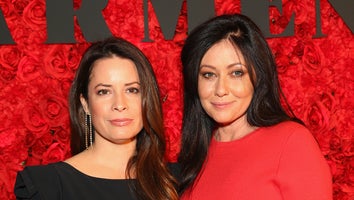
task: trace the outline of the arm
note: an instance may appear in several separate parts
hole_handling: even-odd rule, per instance
[[[296,128],[288,138],[283,150],[279,163],[278,174],[279,186],[282,194],[285,200],[295,200],[299,199],[306,200],[332,200],[332,179],[329,167],[324,157],[321,152],[317,143],[311,133],[306,128],[301,126]]]

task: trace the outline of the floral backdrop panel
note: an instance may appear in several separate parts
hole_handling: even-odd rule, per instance
[[[70,131],[68,109],[68,92],[82,53],[91,44],[85,38],[77,19],[74,15],[72,19],[75,43],[65,43],[45,44],[48,38],[45,0],[0,0],[0,10],[14,44],[0,44],[0,121],[0,199],[14,199],[13,188],[17,172],[29,165],[46,164],[64,160],[70,156]],[[318,141],[321,149],[331,168],[333,180],[334,199],[354,200],[354,149],[353,145],[354,125],[354,33],[329,0],[281,0],[282,9],[272,6],[268,8],[270,32],[275,35],[283,32],[292,20],[294,25],[294,34],[287,37],[273,37],[267,39],[272,49],[277,62],[281,85],[290,104],[296,115],[303,120]],[[152,63],[156,74],[162,97],[166,132],[167,150],[166,158],[170,161],[176,161],[180,144],[183,102],[180,51],[188,32],[188,19],[187,0],[182,4],[172,39],[165,39],[157,16],[151,2],[147,0],[109,0],[101,13],[112,35],[127,39],[142,49]],[[242,9],[241,0],[214,0],[215,15],[230,13],[240,13]],[[79,9],[85,0],[73,0],[72,9]],[[319,19],[322,37],[315,37],[319,23]],[[148,30],[149,42],[144,42],[145,30]],[[354,10],[354,2],[348,3]],[[146,19],[148,28],[144,28]],[[143,14],[146,10],[148,18]],[[143,9],[145,3],[148,9]]]

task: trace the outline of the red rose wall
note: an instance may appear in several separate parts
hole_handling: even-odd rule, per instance
[[[76,44],[47,44],[45,0],[0,0],[0,7],[16,45],[0,45],[0,121],[0,199],[14,199],[13,188],[17,171],[22,170],[24,166],[50,163],[60,161],[70,156],[68,106],[67,98],[70,85],[82,54],[89,45],[84,39],[77,23],[75,25]],[[280,33],[287,24],[289,15],[295,12],[295,36],[268,39],[277,61],[281,84],[285,94],[296,115],[304,121],[319,143],[321,149],[331,168],[333,180],[334,199],[354,200],[354,161],[353,157],[354,111],[354,36],[338,14],[326,0],[321,0],[321,8],[322,32],[327,36],[320,38],[312,38],[315,32],[315,4],[313,0],[283,0],[283,16],[275,9],[270,8],[271,33]],[[142,42],[144,31],[143,0],[110,0],[102,13],[113,35],[122,37],[136,44],[148,57],[153,64],[164,101],[163,105],[165,121],[167,146],[167,158],[171,161],[175,161],[179,151],[182,114],[182,100],[181,67],[179,56],[187,31],[187,17],[186,4],[182,9],[173,40],[165,40],[152,7],[149,1],[149,22],[150,38],[155,41],[148,43]],[[239,0],[215,0],[216,15],[241,12]],[[80,1],[74,1],[74,7],[79,9]]]

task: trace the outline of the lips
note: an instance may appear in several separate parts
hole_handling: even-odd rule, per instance
[[[133,119],[127,118],[119,118],[121,119],[117,119],[109,120],[112,125],[120,127],[126,126],[132,123]]]
[[[233,103],[231,102],[211,102],[211,103],[215,108],[219,109],[223,109],[228,107]]]

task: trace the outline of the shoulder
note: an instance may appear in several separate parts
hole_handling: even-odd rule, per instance
[[[332,179],[330,169],[320,149],[320,147],[312,133],[304,126],[295,122],[284,122],[276,125],[279,129],[288,130],[284,132],[285,136],[281,145],[282,147],[279,155],[279,159],[277,173],[279,184],[284,195],[288,199],[300,199],[307,195],[305,199],[330,199],[332,190],[331,189]]]
[[[277,147],[284,147],[284,145],[287,145],[289,141],[297,141],[301,142],[301,140],[304,140],[312,142],[314,141],[314,138],[311,132],[303,125],[299,123],[291,121],[286,121],[267,127],[261,127],[259,131],[257,132],[261,134],[256,134],[259,140],[264,142],[268,145],[275,145],[274,148]]]
[[[60,182],[59,177],[54,167],[57,163],[53,164],[34,166],[29,166],[25,167],[22,171],[18,172],[14,189],[15,194],[18,199],[28,198],[35,199],[51,199],[47,194],[56,194],[59,188]]]
[[[276,126],[283,128],[286,130],[284,139],[283,139],[281,144],[280,161],[281,166],[291,168],[294,166],[298,166],[297,167],[296,171],[322,171],[326,174],[329,170],[329,167],[321,150],[319,144],[316,139],[310,131],[304,126],[295,122],[284,122]]]
[[[286,121],[282,122],[271,127],[274,129],[283,130],[288,130],[290,132],[299,132],[297,131],[305,132],[309,132],[309,130],[303,125],[299,123],[292,121]]]
[[[314,136],[307,127],[299,123],[291,121],[285,121],[273,126],[267,128],[267,131],[271,137],[274,141],[279,142],[279,145],[283,146],[284,150],[296,151],[298,153],[304,151],[304,154],[308,154],[309,152],[313,152],[320,153],[319,145]]]
[[[317,142],[315,138],[308,128],[303,125],[296,122],[288,121],[287,122],[283,122],[277,125],[276,126],[278,130],[283,130],[286,136],[286,141],[290,146],[291,144],[298,145],[302,144],[305,145],[309,145],[313,146],[317,149],[319,147]]]
[[[310,131],[310,130],[303,125],[299,123],[290,121],[286,121],[270,127],[265,127],[264,130],[267,133],[262,135],[261,141],[264,141],[269,147],[278,151],[277,155],[278,155],[281,161],[294,164],[294,162],[301,163],[313,164],[315,165],[320,163],[323,165],[325,160],[319,144],[314,136]]]
[[[309,140],[314,140],[314,138],[312,134],[307,127],[299,123],[291,121],[286,121],[269,127],[265,127],[264,126],[263,131],[267,132],[267,137],[272,138],[275,140],[281,140],[284,142],[286,142],[290,140],[300,140],[304,139]]]

